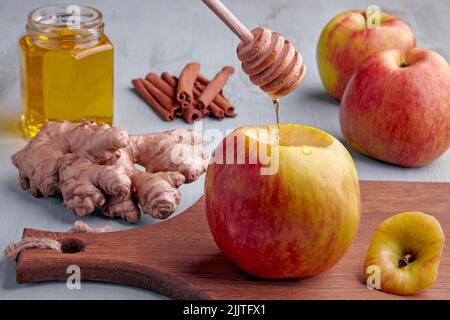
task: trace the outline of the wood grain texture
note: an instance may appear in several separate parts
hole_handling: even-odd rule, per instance
[[[57,239],[79,239],[85,243],[85,252],[70,254],[63,254],[48,250],[28,250],[22,253],[17,263],[17,282],[24,283],[54,280],[65,280],[68,276],[65,271],[69,265],[78,265],[81,269],[83,280],[104,281],[131,285],[155,291],[176,299],[399,299],[404,298],[367,289],[362,280],[362,270],[367,248],[374,230],[385,219],[394,214],[405,211],[421,211],[435,216],[440,222],[447,238],[450,230],[450,183],[367,182],[361,182],[362,202],[362,218],[359,233],[353,245],[341,261],[331,269],[315,277],[296,280],[274,281],[258,280],[241,272],[224,257],[216,246],[209,231],[204,210],[204,202],[203,198],[184,213],[175,218],[160,224],[127,231],[105,234],[72,234],[52,233],[28,229],[24,230],[24,237],[49,237]],[[450,299],[450,250],[447,244],[443,253],[437,282],[430,288],[410,298],[417,299]]]

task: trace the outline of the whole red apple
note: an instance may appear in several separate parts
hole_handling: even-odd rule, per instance
[[[351,146],[362,153],[379,160],[407,167],[418,167],[428,164],[444,153],[450,147],[450,68],[445,59],[436,53],[425,49],[414,48],[405,52],[394,50],[384,52],[371,56],[358,68],[347,87],[340,108],[340,119],[343,135]]]
[[[269,279],[295,278],[311,276],[326,270],[338,262],[350,246],[356,234],[360,219],[360,194],[357,173],[352,159],[345,147],[332,136],[318,129],[300,125],[288,124],[279,124],[279,139],[268,139],[264,132],[268,130],[277,129],[277,125],[265,127],[246,127],[238,129],[221,143],[215,153],[213,162],[208,166],[205,187],[206,212],[210,229],[217,244],[227,258],[244,271],[257,277]]]
[[[415,38],[413,33],[407,24],[398,18],[380,11],[379,25],[376,25],[372,18],[373,13],[355,10],[341,13],[332,19],[327,25],[322,32],[318,43],[317,52],[317,60],[319,72],[324,86],[329,94],[339,100],[341,99],[349,80],[356,69],[366,58],[373,54],[383,51],[393,49],[405,50],[415,47]]]

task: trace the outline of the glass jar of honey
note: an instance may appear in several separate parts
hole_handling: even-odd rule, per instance
[[[29,137],[33,137],[47,121],[59,120],[80,121],[95,121],[101,124],[107,123],[112,125],[113,119],[113,95],[114,87],[113,83],[114,63],[113,45],[104,33],[104,25],[102,13],[92,7],[72,5],[57,5],[39,8],[31,12],[28,17],[27,34],[20,39],[21,80],[22,102],[23,106],[22,121],[25,134]]]

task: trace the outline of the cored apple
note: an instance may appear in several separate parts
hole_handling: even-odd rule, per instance
[[[206,213],[210,229],[215,241],[226,257],[242,270],[254,276],[269,279],[298,278],[316,275],[337,263],[351,245],[359,226],[361,205],[358,177],[354,163],[349,153],[339,141],[326,132],[307,126],[291,124],[281,124],[278,131],[277,125],[271,126],[244,127],[236,130],[219,145],[207,170],[205,186]]]
[[[371,56],[356,71],[345,92],[340,108],[340,121],[343,134],[350,145],[361,153],[382,161],[407,167],[418,167],[426,165],[436,159],[450,147],[450,68],[445,59],[436,53],[425,49],[414,48],[405,52],[394,50],[387,51]]]
[[[371,241],[364,267],[364,276],[368,281],[372,280],[376,285],[369,283],[371,287],[389,293],[400,295],[410,295],[431,286],[437,278],[439,265],[445,239],[442,229],[438,221],[432,216],[419,212],[406,212],[391,217],[384,221],[377,229]]]
[[[359,11],[355,10],[341,13],[332,19],[326,26],[322,32],[318,43],[317,52],[317,60],[320,76],[325,88],[329,94],[339,100],[341,99],[345,89],[352,75],[359,65],[368,57],[373,54],[383,51],[393,49],[405,50],[415,47],[415,36],[407,24],[398,18],[387,13],[380,12],[379,27],[373,23],[370,15],[364,11]]]

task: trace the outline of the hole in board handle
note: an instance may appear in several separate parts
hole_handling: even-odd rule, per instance
[[[71,238],[60,240],[61,244],[61,249],[62,253],[68,254],[72,254],[82,252],[84,252],[86,247],[84,242],[78,239]]]

